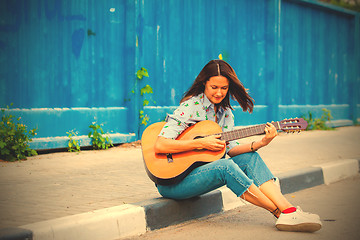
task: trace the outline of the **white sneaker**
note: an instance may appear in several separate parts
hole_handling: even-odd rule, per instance
[[[317,214],[314,214],[303,212],[299,207],[295,212],[286,214],[281,213],[276,223],[276,228],[279,230],[283,231],[304,232],[313,232],[317,231],[321,229],[322,225],[320,218]]]

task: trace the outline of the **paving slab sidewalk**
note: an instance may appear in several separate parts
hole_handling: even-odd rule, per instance
[[[126,143],[127,147],[119,146],[103,151],[83,151],[79,153],[71,153],[63,152],[46,154],[28,158],[28,160],[14,163],[0,162],[0,228],[16,227],[38,222],[102,209],[149,200],[160,197],[153,183],[148,178],[144,169],[140,146],[133,147]],[[350,159],[360,159],[360,126],[355,126],[337,128],[333,131],[309,131],[298,134],[286,134],[282,133],[268,146],[258,151],[274,174],[283,174],[312,166],[341,162]],[[241,140],[247,142],[261,138],[261,135]]]

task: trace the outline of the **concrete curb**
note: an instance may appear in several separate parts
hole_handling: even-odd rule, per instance
[[[195,198],[181,201],[177,201],[161,198],[147,200],[136,204],[128,204],[65,217],[26,225],[16,228],[0,229],[0,240],[26,239],[29,240],[74,239],[78,240],[87,239],[100,240],[115,239],[126,237],[139,235],[147,231],[161,228],[182,222],[229,210],[246,204],[238,199],[229,189],[223,187],[219,189]],[[293,192],[323,184],[329,184],[355,175],[359,173],[360,160],[350,159],[348,160],[343,160],[283,173],[277,176],[280,180],[281,189],[284,194]]]

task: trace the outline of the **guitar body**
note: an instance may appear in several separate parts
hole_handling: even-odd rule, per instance
[[[170,156],[166,154],[158,154],[154,152],[155,143],[161,130],[165,124],[165,122],[158,122],[160,123],[155,123],[146,128],[142,136],[141,143],[144,163],[146,171],[151,180],[160,185],[168,185],[178,183],[189,173],[195,168],[202,165],[219,159],[224,156],[226,149],[220,151],[198,150],[172,154]],[[206,121],[202,121],[186,129],[176,140],[190,140],[198,137],[220,133],[222,132],[221,127],[216,123],[207,119]]]

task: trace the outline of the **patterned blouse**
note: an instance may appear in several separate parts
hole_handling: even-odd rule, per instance
[[[204,93],[202,93],[187,100],[181,103],[179,107],[175,110],[173,114],[167,116],[166,123],[158,136],[161,136],[172,139],[176,139],[185,129],[201,121],[206,120],[210,120],[215,121],[215,113],[214,104],[210,102]],[[229,131],[233,130],[234,126],[234,117],[230,108],[226,109],[220,108],[217,113],[217,122],[221,127],[223,132]],[[240,144],[236,140],[228,142],[226,149],[226,153],[235,146]]]

